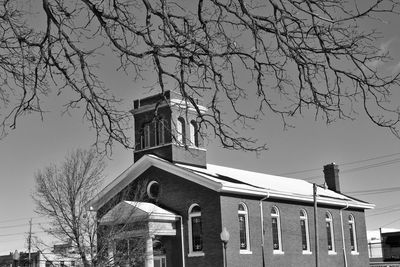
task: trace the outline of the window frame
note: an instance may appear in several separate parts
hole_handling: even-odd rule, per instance
[[[151,199],[158,199],[160,195],[161,187],[159,182],[154,180],[150,182],[149,182],[146,189],[147,196]],[[152,191],[152,186],[158,186],[158,193],[157,195],[153,195],[151,191]]]
[[[281,226],[281,221],[279,209],[275,206],[274,205],[271,209],[270,216],[271,214],[271,224],[273,248],[273,254],[284,254],[282,241]],[[274,248],[275,241],[274,238],[274,230],[275,230],[273,226],[274,222],[274,218],[276,221],[276,231],[277,231],[276,235],[278,239],[278,249]]]
[[[332,215],[328,210],[325,214],[326,231],[327,237],[327,242],[328,254],[336,255],[335,241],[334,230],[333,219]],[[331,243],[331,248],[329,248],[329,240]],[[329,230],[328,228],[329,225]]]
[[[357,239],[356,228],[355,217],[351,214],[349,214],[348,218],[348,222],[350,234],[350,242],[351,254],[359,255],[358,254],[358,246]],[[353,239],[353,243],[352,245],[352,241]]]
[[[150,125],[149,123],[145,123],[143,127],[143,137],[141,146],[143,146],[140,148],[145,149],[151,147],[151,134]]]
[[[300,209],[300,227],[301,235],[302,249],[302,253],[305,254],[312,254],[311,250],[310,241],[310,237],[308,221],[308,215],[305,209]],[[304,233],[306,244],[306,249],[303,248],[303,229],[301,223],[303,222],[304,224]]]
[[[178,117],[177,122],[176,133],[177,131],[176,141],[181,145],[186,145],[186,123],[184,118],[182,117]]]
[[[163,118],[158,118],[155,122],[155,127],[154,125],[155,131],[155,136],[154,134],[155,140],[155,145],[158,146],[165,144],[165,135],[164,128],[165,122]]]
[[[249,222],[248,209],[247,205],[242,202],[238,204],[238,212],[239,232],[239,243],[240,253],[243,254],[251,254],[250,239]],[[240,217],[244,219],[244,228],[245,244],[245,248],[242,248],[241,243],[241,239],[242,233]],[[244,209],[242,210],[240,209],[240,205]]]
[[[198,130],[198,126],[196,121],[195,120],[191,120],[193,121],[190,121],[190,139],[191,145],[195,147],[199,147]]]
[[[188,236],[189,252],[188,256],[191,257],[196,257],[203,256],[205,255],[203,251],[204,247],[203,237],[202,226],[202,216],[201,207],[199,204],[195,203],[190,206],[188,210]],[[200,217],[200,230],[201,236],[200,236],[202,245],[201,243],[202,248],[198,251],[193,249],[193,235],[192,222],[193,218],[198,218],[196,217]],[[193,212],[194,207],[199,207],[200,211]]]

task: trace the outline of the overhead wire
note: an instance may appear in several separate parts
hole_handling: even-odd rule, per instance
[[[388,154],[370,158],[360,160],[349,162],[336,163],[339,165],[344,166],[356,164],[370,161],[379,159],[391,157],[395,156],[400,155],[400,153],[395,153],[391,154]],[[319,171],[322,169],[320,168],[312,168],[314,169],[309,169],[296,171],[288,172],[280,174],[277,174],[282,176],[287,175],[302,173],[314,171]],[[399,159],[400,161],[400,158]]]
[[[27,217],[14,219],[0,220],[0,223],[8,222],[12,222],[26,220],[33,219],[42,218],[42,219],[44,218],[40,216],[36,216],[34,217]]]
[[[396,158],[396,159],[389,160],[371,164],[357,167],[343,170],[339,171],[342,173],[348,173],[358,171],[385,166],[397,163],[400,163],[400,158]],[[321,175],[312,176],[312,177],[302,179],[306,181],[313,180],[324,177]]]

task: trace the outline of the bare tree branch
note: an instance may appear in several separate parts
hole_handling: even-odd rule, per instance
[[[44,112],[41,107],[49,88],[56,84],[59,91],[72,90],[74,97],[67,100],[66,111],[83,106],[84,117],[96,131],[97,143],[109,149],[114,141],[132,149],[129,130],[130,115],[120,100],[114,97],[112,88],[106,88],[97,71],[97,64],[101,59],[101,53],[112,53],[120,62],[120,68],[133,77],[140,78],[152,71],[159,91],[174,90],[179,91],[185,101],[198,111],[200,127],[213,133],[226,148],[258,151],[266,148],[263,142],[244,136],[239,128],[250,127],[264,116],[275,115],[282,119],[283,127],[291,126],[290,121],[305,110],[313,110],[317,119],[323,118],[328,124],[339,119],[354,119],[362,108],[372,122],[381,127],[387,128],[399,137],[400,112],[398,103],[391,102],[391,94],[399,85],[399,75],[379,66],[390,60],[389,54],[380,50],[378,31],[363,29],[363,22],[370,20],[379,21],[389,15],[399,13],[399,2],[392,0],[361,1],[317,0],[271,0],[267,1],[229,0],[199,0],[195,2],[175,0],[143,0],[139,1],[117,0],[96,1],[86,0],[42,0],[42,10],[46,17],[45,26],[34,28],[25,23],[27,12],[16,8],[17,0],[2,1],[0,13],[2,31],[0,38],[0,80],[3,85],[0,89],[0,101],[9,108],[1,108],[3,135],[8,126],[15,127],[18,118],[28,112]],[[195,98],[206,98],[209,112],[201,115]]]

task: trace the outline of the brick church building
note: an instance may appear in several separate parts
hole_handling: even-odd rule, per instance
[[[364,267],[369,265],[364,211],[374,206],[341,193],[337,165],[331,163],[323,167],[327,187],[315,186],[307,181],[207,164],[204,144],[198,133],[195,111],[168,91],[164,96],[158,95],[134,101],[135,139],[134,163],[101,191],[90,203],[90,209],[97,212],[99,227],[99,253],[110,265],[125,266],[172,267],[273,266],[316,266],[325,267],[345,266]],[[108,229],[119,229],[107,239],[103,238]],[[228,239],[225,251],[221,238]]]

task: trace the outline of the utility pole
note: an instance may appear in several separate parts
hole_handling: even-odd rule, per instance
[[[319,241],[318,226],[318,222],[317,197],[317,186],[314,182],[313,187],[313,192],[314,210],[314,218],[315,236],[315,253],[316,267],[319,267]]]
[[[31,265],[31,244],[32,228],[32,219],[30,219],[29,224],[29,229],[28,244],[28,266],[30,267]]]

